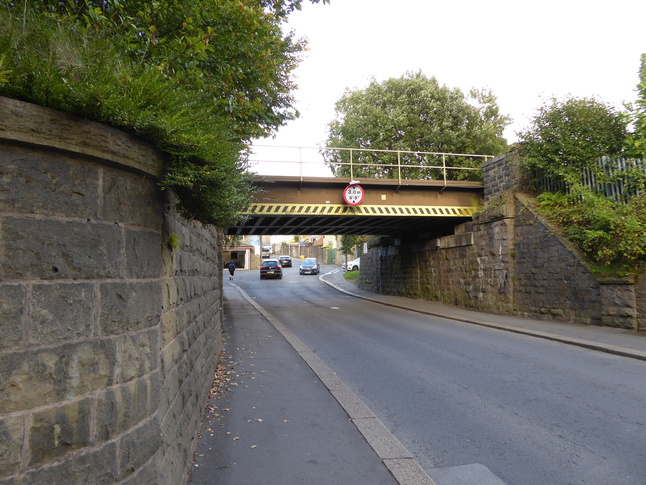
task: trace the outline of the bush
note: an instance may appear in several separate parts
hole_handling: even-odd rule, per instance
[[[561,227],[567,235],[591,261],[595,272],[625,275],[639,270],[646,262],[646,197],[644,192],[646,176],[634,167],[628,171],[620,169],[617,160],[625,146],[627,131],[625,114],[602,102],[589,98],[561,100],[553,99],[539,109],[529,128],[520,134],[520,166],[531,190],[547,190],[546,180],[565,191],[555,193],[545,192],[538,195],[539,209],[547,218]],[[621,183],[627,191],[617,200],[606,197],[602,191],[605,183]],[[584,173],[592,176],[597,182],[593,188],[583,184]],[[606,172],[598,162],[600,156],[607,156]]]
[[[247,174],[248,144],[252,139],[267,136],[298,114],[293,107],[291,74],[304,47],[303,43],[282,32],[281,26],[291,11],[300,8],[301,0],[251,0],[243,3],[230,0],[169,0],[124,2],[119,0],[22,0],[18,2],[5,2],[0,8],[0,95],[34,103],[74,114],[118,128],[160,148],[166,157],[166,175],[161,184],[162,188],[175,191],[179,199],[179,209],[187,218],[224,227],[237,222],[239,212],[248,207],[254,190]]]
[[[597,272],[624,275],[639,271],[646,263],[646,196],[634,197],[630,198],[627,204],[622,204],[600,195],[596,194],[586,187],[576,187],[570,194],[545,192],[538,196],[539,206],[547,217],[564,229],[566,234],[594,264],[593,269]]]
[[[524,174],[535,189],[547,177],[557,184],[561,183],[572,184],[579,183],[582,169],[586,168],[600,177],[603,173],[596,163],[600,156],[618,157],[622,152],[627,134],[626,122],[622,113],[618,112],[611,106],[592,98],[571,98],[564,101],[553,99],[539,108],[528,129],[519,133],[521,164]]]

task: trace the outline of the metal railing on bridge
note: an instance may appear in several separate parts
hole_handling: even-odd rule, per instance
[[[337,177],[344,176],[353,180],[357,178],[381,178],[401,181],[406,179],[429,180],[441,180],[446,185],[449,180],[482,181],[482,162],[494,157],[490,155],[391,150],[325,147],[304,147],[261,145],[254,145],[250,162],[260,175],[286,175],[285,165],[298,165],[298,173],[294,174],[290,169],[289,175],[308,176]]]

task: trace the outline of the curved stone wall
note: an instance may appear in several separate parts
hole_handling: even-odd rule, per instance
[[[69,484],[106,483],[177,484],[186,482],[203,405],[206,401],[221,346],[221,265],[217,230],[183,220],[174,212],[172,200],[158,189],[157,181],[163,170],[163,159],[153,148],[117,130],[45,108],[0,97],[0,353],[0,484],[62,483]],[[182,246],[174,252],[167,243],[171,234],[178,235]]]

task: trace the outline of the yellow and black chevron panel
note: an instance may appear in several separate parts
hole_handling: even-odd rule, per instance
[[[342,216],[389,216],[404,217],[408,216],[419,217],[472,217],[478,209],[477,207],[437,206],[405,206],[383,205],[369,205],[351,206],[339,204],[290,204],[254,203],[242,214],[254,215],[295,216],[299,215]]]

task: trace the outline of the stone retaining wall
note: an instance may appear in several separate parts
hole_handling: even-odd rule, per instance
[[[636,284],[635,299],[635,304],[637,316],[637,322],[638,330],[646,332],[646,274],[642,274],[638,280]]]
[[[156,181],[163,168],[161,156],[145,144],[118,131],[68,115],[18,101],[0,97],[0,322],[0,484],[182,484],[187,480],[199,422],[221,348],[221,266],[217,230],[183,220],[174,210],[172,199],[159,191]],[[180,237],[181,245],[175,252],[168,244],[171,233]]]
[[[386,238],[372,240],[368,253],[362,256],[361,286],[378,292],[431,300],[494,313],[503,313],[586,324],[606,325],[634,330],[646,330],[646,274],[635,285],[632,279],[598,279],[586,268],[585,261],[574,247],[533,210],[532,198],[514,191],[520,185],[515,155],[498,157],[484,164],[485,206],[471,222],[455,227],[455,234],[431,240],[399,243]]]

